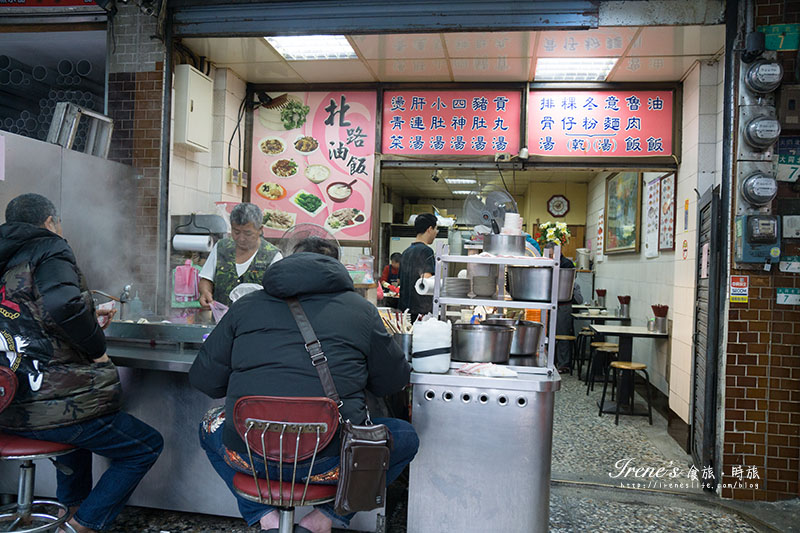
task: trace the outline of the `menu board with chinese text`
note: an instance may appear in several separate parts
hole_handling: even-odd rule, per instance
[[[675,244],[676,194],[675,185],[675,173],[661,177],[660,182],[661,193],[659,209],[659,250],[675,250]]]
[[[668,156],[673,153],[673,90],[656,90],[650,91],[632,90],[628,91],[530,91],[528,105],[528,148],[531,156],[591,157],[621,157]]]
[[[405,90],[384,92],[382,123],[382,153],[401,155],[493,155],[500,152],[517,153],[519,149],[521,104],[521,95],[518,91],[502,90],[435,91]]]
[[[288,102],[279,109],[258,108],[254,114],[251,183],[251,201],[264,210],[265,237],[279,237],[294,224],[313,223],[325,227],[341,241],[369,241],[372,211],[375,133],[377,114],[377,97],[375,92],[361,91],[288,93]]]

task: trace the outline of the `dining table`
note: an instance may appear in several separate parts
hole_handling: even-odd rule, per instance
[[[628,362],[632,361],[632,351],[633,341],[635,337],[665,340],[669,337],[668,333],[647,330],[649,329],[643,326],[591,324],[591,329],[602,336],[615,336],[619,338],[618,360]],[[621,412],[627,411],[634,391],[634,377],[632,372],[625,372],[620,381],[617,396],[623,402],[620,408]],[[606,401],[602,412],[613,414],[616,408],[615,403]]]
[[[604,314],[576,313],[572,313],[571,315],[574,319],[579,320],[587,320],[593,322],[603,323],[607,321],[619,321],[625,325],[630,325],[630,317],[623,317],[614,315]]]
[[[572,308],[574,309],[572,310],[581,310],[596,309],[603,310],[607,308],[599,305],[595,305],[590,303],[591,304],[573,304]]]

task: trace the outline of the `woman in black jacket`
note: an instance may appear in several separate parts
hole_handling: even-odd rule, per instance
[[[356,293],[348,272],[338,260],[338,249],[323,240],[312,238],[299,243],[294,254],[270,266],[263,278],[263,290],[253,292],[235,302],[205,342],[188,375],[192,385],[213,398],[226,397],[224,412],[221,408],[208,412],[201,426],[201,443],[214,467],[232,491],[232,479],[236,472],[250,473],[246,448],[232,424],[225,421],[225,412],[232,413],[235,402],[242,396],[253,395],[296,397],[325,397],[322,385],[306,351],[304,340],[284,299],[298,297],[322,345],[338,392],[343,402],[340,412],[343,418],[357,424],[363,424],[367,417],[365,390],[381,397],[399,391],[408,383],[410,368],[402,352],[387,333],[376,308]],[[417,452],[418,438],[410,424],[397,419],[374,419],[389,426],[394,442],[386,482],[394,480]],[[328,533],[333,523],[345,527],[351,518],[336,515],[331,504],[324,504],[303,518],[297,530]],[[271,506],[254,503],[237,497],[240,511],[250,526],[259,523],[264,530],[277,532],[278,514]],[[338,473],[338,438],[320,452],[315,464],[313,482],[336,480]]]

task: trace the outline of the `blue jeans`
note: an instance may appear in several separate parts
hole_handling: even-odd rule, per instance
[[[200,427],[200,441],[213,467],[223,480],[236,498],[241,515],[250,526],[257,524],[262,517],[275,509],[275,507],[246,500],[237,494],[233,485],[233,477],[238,472],[253,475],[247,465],[231,461],[231,453],[222,442],[222,425],[209,423],[209,416],[216,416],[216,420],[220,420],[223,414],[214,409],[206,417]],[[415,456],[419,445],[419,439],[414,429],[409,423],[402,420],[390,418],[376,418],[372,420],[376,424],[385,424],[392,434],[393,446],[390,457],[390,464],[387,473],[387,485],[394,481]],[[335,526],[347,527],[354,513],[342,516],[335,513],[333,502],[314,506],[332,520]],[[314,476],[332,471],[339,465],[339,455],[327,457],[317,458],[312,472]],[[297,471],[297,479],[304,482],[308,472],[308,462],[299,464]],[[268,465],[270,479],[279,479],[278,469],[272,462]],[[260,477],[265,477],[264,465],[254,457],[257,472]],[[291,466],[284,467],[283,480],[291,479],[292,470]],[[247,457],[242,458],[247,462]]]
[[[87,421],[52,429],[19,432],[6,431],[26,438],[71,444],[80,449],[56,459],[59,463],[73,470],[70,476],[57,470],[57,500],[69,507],[80,506],[74,518],[81,525],[99,531],[107,529],[120,512],[138,484],[157,459],[163,448],[163,439],[160,433],[140,420],[122,411]],[[110,465],[92,489],[92,453],[110,459]]]

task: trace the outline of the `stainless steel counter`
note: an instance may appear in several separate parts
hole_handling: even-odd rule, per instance
[[[532,374],[529,367],[509,367],[520,373],[516,378],[493,378],[458,375],[453,368],[446,374],[412,373],[413,395],[413,424],[420,437],[420,449],[410,467],[408,526],[409,532],[476,533],[499,531],[506,533],[547,532],[549,525],[549,496],[554,398],[561,385],[559,375]]]

